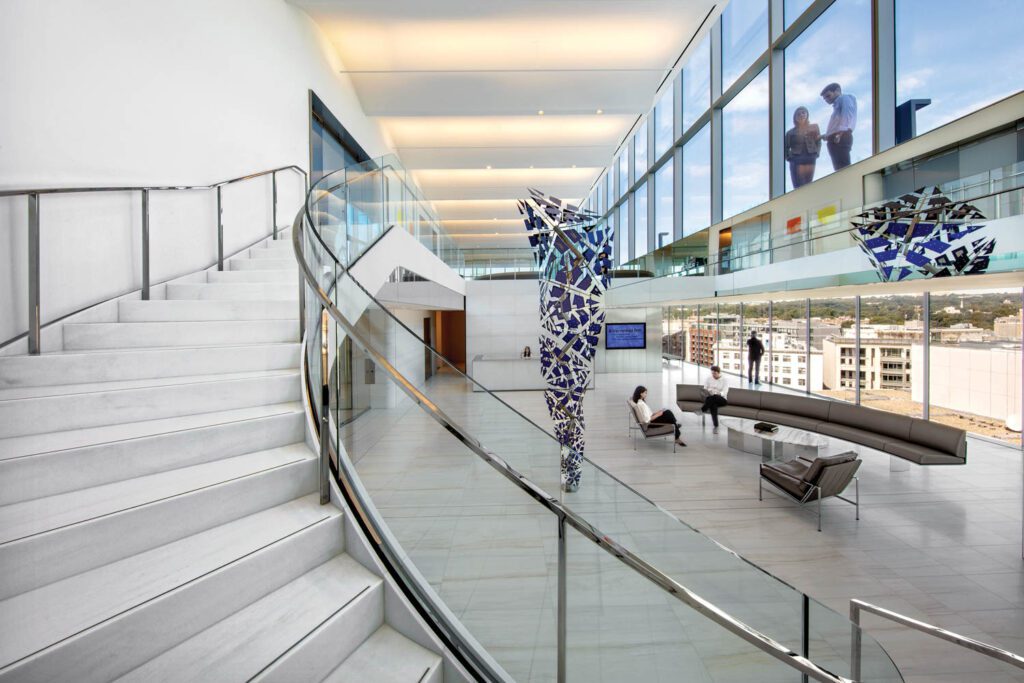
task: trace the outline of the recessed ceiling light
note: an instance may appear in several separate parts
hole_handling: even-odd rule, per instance
[[[596,112],[596,114],[600,115],[603,114],[603,110],[601,109],[597,109]]]
[[[494,221],[496,221],[499,220],[495,217],[491,219]]]
[[[573,170],[574,168],[575,170],[576,166],[574,163],[572,166]]]
[[[538,110],[538,115],[544,115],[544,110]]]
[[[486,168],[486,169],[490,170],[492,167],[491,165],[487,165]]]
[[[530,165],[529,168],[532,169],[535,167],[532,165]]]

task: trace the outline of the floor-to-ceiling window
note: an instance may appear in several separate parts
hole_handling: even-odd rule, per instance
[[[723,110],[722,199],[724,217],[729,217],[769,200],[769,165],[768,74],[766,69],[745,87]]]
[[[768,0],[731,0],[723,11],[721,20],[722,32],[722,92],[727,91],[743,73],[768,48]]]
[[[894,294],[896,295],[861,297],[860,349],[859,368],[861,387],[861,405],[915,417],[923,417],[922,395],[922,376],[917,366],[920,362],[924,339],[923,294]]]
[[[648,192],[647,183],[642,183],[635,191],[632,198],[633,208],[633,223],[632,227],[633,239],[633,258],[640,258],[648,253]]]
[[[682,117],[682,131],[686,131],[709,109],[711,101],[710,35],[704,37],[693,52],[683,70]]]
[[[800,187],[869,156],[872,149],[872,95],[871,0],[836,0],[820,17],[797,37],[785,51],[785,133],[783,144],[786,163],[786,190]]]
[[[710,123],[701,128],[683,147],[683,165],[682,169],[683,179],[683,237],[689,236],[709,226],[711,219],[711,146]]]
[[[674,171],[672,159],[668,159],[657,171],[654,178],[654,248],[661,248],[673,242],[673,181]]]
[[[896,54],[896,105],[915,109],[923,104],[913,115],[916,119],[916,134],[921,134],[1018,91],[1024,88],[1024,72],[1018,66],[1024,62],[1024,43],[1020,40],[1024,29],[1024,13],[1019,0],[895,0]]]
[[[928,347],[929,419],[1020,446],[1022,368],[1021,363],[1021,289],[1000,290],[969,290],[930,294],[930,343]],[[911,371],[915,378],[913,385],[915,401],[923,401],[924,366],[921,350]]]

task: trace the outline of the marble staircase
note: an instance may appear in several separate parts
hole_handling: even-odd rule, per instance
[[[307,447],[299,371],[298,274],[289,238],[261,244],[228,261],[225,271],[199,273],[166,286],[165,300],[120,300],[117,322],[64,324],[64,351],[35,356],[0,357],[0,651],[0,681],[248,681],[442,681],[442,658],[399,634],[384,621],[384,580],[346,554],[343,511],[317,501],[317,456]]]

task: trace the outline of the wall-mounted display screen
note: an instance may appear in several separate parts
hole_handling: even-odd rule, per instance
[[[607,323],[605,327],[605,349],[646,349],[646,323]]]

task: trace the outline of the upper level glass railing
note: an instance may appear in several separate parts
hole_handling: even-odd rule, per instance
[[[848,620],[724,548],[672,516],[591,462],[586,462],[582,489],[573,493],[559,492],[560,446],[553,436],[460,371],[412,330],[424,317],[418,312],[389,311],[356,281],[333,249],[340,244],[346,259],[357,259],[367,243],[361,227],[318,223],[317,204],[331,199],[311,192],[308,219],[296,218],[294,238],[306,280],[307,373],[311,387],[323,386],[322,433],[329,436],[341,482],[376,548],[447,643],[484,680],[719,680],[727,671],[733,680],[790,681],[805,673],[809,680],[845,682],[853,669],[851,634],[861,636],[860,681],[902,681],[899,673],[881,647]]]
[[[328,174],[313,185],[310,194],[310,217],[328,246],[346,263],[360,253],[389,227],[395,226],[409,233],[455,270],[462,264],[462,252],[444,230],[440,221],[408,172],[394,155],[385,155]]]
[[[856,230],[851,221],[866,210],[885,204],[889,199],[825,214],[821,217],[811,211],[806,224],[791,234],[763,234],[760,239],[723,248],[703,261],[692,257],[674,258],[671,245],[620,267],[645,272],[657,278],[702,275],[722,275],[804,257],[830,253],[856,246],[853,234]],[[970,202],[990,221],[1021,215],[1024,211],[1024,162],[1011,165],[938,185],[939,189],[953,202]],[[622,283],[624,287],[638,283]]]

